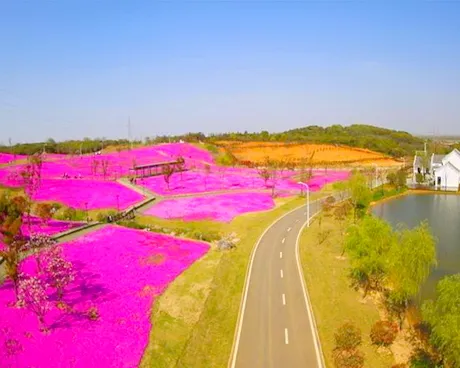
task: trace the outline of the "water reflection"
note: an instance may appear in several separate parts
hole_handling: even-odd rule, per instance
[[[373,212],[376,215],[386,220],[394,226],[400,223],[403,223],[410,227],[417,226],[421,221],[427,220],[434,234],[438,240],[437,249],[438,267],[433,270],[428,280],[422,288],[419,301],[434,297],[436,283],[444,276],[456,273],[460,273],[460,196],[454,195],[442,194],[424,195],[409,195],[385,202],[374,207]]]

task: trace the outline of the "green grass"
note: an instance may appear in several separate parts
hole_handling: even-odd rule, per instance
[[[341,257],[342,249],[342,239],[339,222],[330,217],[322,217],[320,230],[319,221],[314,221],[309,229],[302,233],[300,248],[300,255],[304,273],[316,320],[327,367],[334,367],[332,359],[332,352],[334,348],[334,334],[338,327],[348,320],[361,329],[363,338],[361,349],[365,356],[365,367],[372,368],[389,368],[393,363],[393,357],[386,355],[382,355],[377,352],[377,348],[370,343],[369,335],[372,325],[380,319],[376,306],[369,300],[363,301],[361,294],[350,287],[350,280],[348,276],[349,264],[347,258]],[[328,230],[332,231],[326,241],[319,246],[319,232]]]
[[[276,219],[288,211],[302,204],[305,200],[301,198],[289,199],[277,200],[279,207],[271,211],[240,216],[229,224],[224,224],[213,222],[197,222],[192,224],[200,231],[212,230],[224,233],[235,232],[241,240],[235,249],[228,251],[211,250],[208,254],[178,277],[156,301],[152,313],[152,329],[149,342],[140,367],[226,367],[231,351],[247,268],[252,250],[263,231]],[[190,224],[179,221],[173,221],[150,219],[156,223],[171,227],[190,226]],[[142,222],[149,221],[143,217]],[[281,200],[287,203],[280,204]]]

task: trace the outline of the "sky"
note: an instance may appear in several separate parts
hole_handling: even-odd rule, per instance
[[[460,1],[376,1],[173,1],[87,1],[83,0],[35,1],[1,0],[0,5],[0,142],[38,141],[52,137],[57,140],[88,137],[127,138],[130,120],[132,137],[140,137],[201,131],[207,133],[231,131],[278,131],[310,125],[352,124],[356,123],[369,124],[421,134],[460,134]]]

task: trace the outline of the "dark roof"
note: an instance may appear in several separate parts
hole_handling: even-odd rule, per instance
[[[178,161],[166,161],[162,162],[158,162],[150,164],[136,166],[129,170],[136,170],[150,168],[156,167],[160,166],[171,165],[179,163]]]
[[[442,164],[442,161],[445,156],[445,155],[438,154],[434,154],[432,160],[433,164]]]

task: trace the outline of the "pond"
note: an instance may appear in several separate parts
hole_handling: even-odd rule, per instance
[[[422,287],[418,302],[428,299],[434,298],[436,285],[439,280],[445,276],[457,273],[460,273],[460,196],[456,195],[442,194],[422,194],[424,195],[411,194],[376,205],[373,209],[373,213],[389,222],[394,227],[401,222],[409,227],[417,226],[421,221],[427,220],[434,234],[438,241],[437,246],[437,252],[438,264],[437,268],[433,270],[427,281]]]

